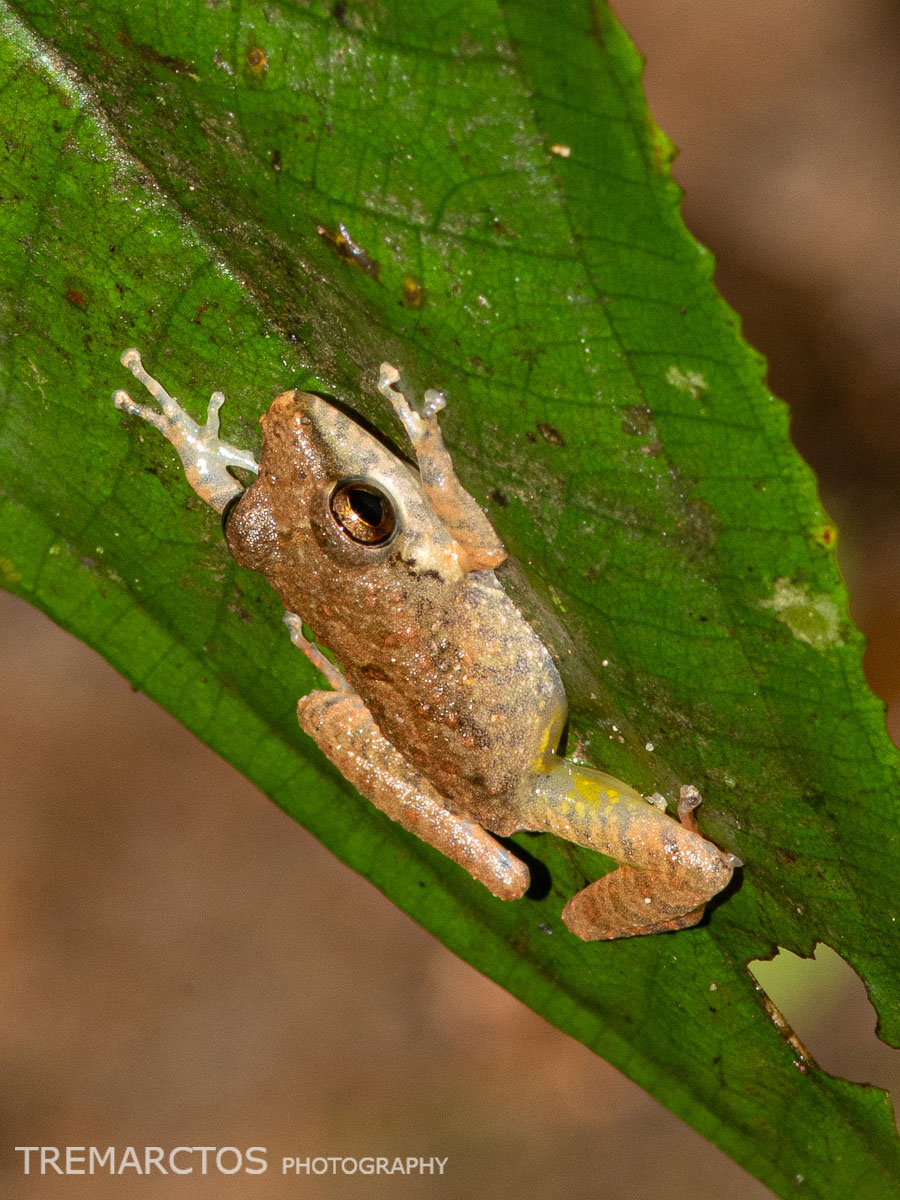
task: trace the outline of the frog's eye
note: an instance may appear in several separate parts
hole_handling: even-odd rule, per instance
[[[393,503],[387,494],[371,482],[353,479],[340,481],[332,493],[330,501],[330,511],[337,523],[354,542],[368,546],[384,546],[393,536],[397,527],[397,514]]]

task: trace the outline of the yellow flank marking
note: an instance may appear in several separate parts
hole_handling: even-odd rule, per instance
[[[574,791],[574,795],[582,797],[592,803],[596,803],[599,795],[599,788],[595,781],[577,775],[573,775]]]
[[[545,727],[542,733],[538,754],[539,758],[542,758],[550,746],[551,735],[555,727],[555,721],[550,721]]]
[[[574,788],[574,795],[582,798],[590,804],[597,806],[602,804],[608,807],[617,804],[624,798],[620,791],[607,787],[587,775],[574,771],[572,777]]]

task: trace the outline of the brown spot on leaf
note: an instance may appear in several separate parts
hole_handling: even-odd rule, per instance
[[[251,74],[256,78],[261,79],[265,77],[269,69],[269,65],[267,53],[265,49],[261,47],[253,47],[247,50],[246,59],[246,64]]]
[[[321,225],[317,226],[317,233],[334,251],[341,258],[353,263],[373,279],[377,280],[380,272],[380,263],[369,255],[367,251],[352,238],[343,222],[340,222],[336,233]]]
[[[645,405],[631,405],[624,411],[621,424],[622,431],[628,435],[647,437],[654,433],[654,427],[651,410]]]
[[[493,375],[493,368],[484,359],[477,355],[471,355],[468,360],[469,365],[476,371],[488,375]]]
[[[545,441],[551,445],[562,446],[566,444],[565,439],[560,431],[550,424],[543,422],[537,422],[537,428],[538,432]]]
[[[427,289],[420,283],[416,280],[410,277],[405,277],[403,283],[403,302],[406,307],[416,310],[421,309],[425,304],[427,297]]]
[[[124,31],[118,31],[115,36],[117,41],[127,48],[135,50],[142,60],[160,66],[177,75],[186,75],[197,79],[195,64],[190,61],[173,56],[163,54],[148,44],[134,43],[132,38]]]

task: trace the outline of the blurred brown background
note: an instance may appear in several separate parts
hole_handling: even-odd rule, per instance
[[[0,954],[0,1188],[9,1200],[51,1197],[288,1196],[538,1196],[715,1200],[769,1196],[767,1191],[619,1075],[454,958],[85,649],[19,602],[0,595]],[[719,258],[719,287],[743,317],[746,336],[769,357],[771,387],[793,405],[795,440],[821,476],[823,497],[842,529],[841,551],[857,621],[870,638],[866,665],[874,688],[888,701],[900,696],[900,407],[898,403],[900,275],[900,15],[887,0],[686,0],[682,4],[620,0],[616,10],[647,60],[646,85],[655,119],[683,149],[674,169],[686,192],[686,222]],[[443,1179],[284,1179],[272,1168],[264,1177],[25,1179],[11,1147],[20,1144],[269,1145],[271,1160],[283,1154],[450,1155]],[[826,1065],[857,1077],[887,1079],[864,996],[847,999],[844,973],[832,971],[830,1000],[819,996],[801,1031]]]

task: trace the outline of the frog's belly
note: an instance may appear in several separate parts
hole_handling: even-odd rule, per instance
[[[391,645],[389,654],[374,654],[368,663],[344,666],[347,679],[365,701],[382,732],[404,756],[422,771],[451,804],[498,832],[511,831],[518,824],[515,803],[519,783],[546,749],[554,750],[565,719],[566,701],[562,683],[546,648],[509,599],[491,571],[470,575],[449,600],[445,592],[438,607],[419,599],[415,622],[428,636],[417,646]]]

